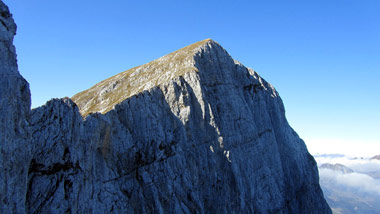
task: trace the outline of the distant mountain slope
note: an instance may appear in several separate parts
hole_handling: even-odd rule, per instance
[[[374,171],[366,172],[364,173],[374,178],[375,179],[380,179],[380,168],[378,171]]]
[[[380,180],[377,180],[380,170],[380,164],[378,164],[368,158],[359,158],[361,159],[347,157],[343,155],[325,155],[317,154],[316,158],[320,165],[319,167],[320,183],[325,196],[334,214],[380,214],[380,204],[378,203],[380,200]],[[351,170],[351,168],[339,163],[340,161],[355,168]],[[379,170],[375,170],[377,165]],[[334,164],[328,163],[333,162]]]
[[[364,191],[354,187],[348,185],[340,181],[340,179],[332,178],[331,175],[327,176],[326,173],[332,173],[323,171],[329,169],[320,169],[320,183],[325,196],[334,214],[380,214],[380,205],[378,202],[380,199],[380,195],[372,192]],[[350,179],[349,177],[343,178],[341,179]],[[364,179],[362,182],[366,182]]]
[[[325,163],[320,166],[320,168],[330,169],[336,171],[342,172],[344,174],[355,172],[353,170],[341,164],[333,164]]]

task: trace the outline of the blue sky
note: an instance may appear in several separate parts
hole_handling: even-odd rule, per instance
[[[39,0],[3,0],[11,9],[19,29],[15,38],[20,72],[30,82],[33,108],[39,106],[51,98],[71,96],[106,78],[132,67],[145,63],[190,44],[206,38],[211,38],[218,42],[236,59],[255,70],[277,88],[284,102],[290,124],[306,142],[311,152],[338,152],[368,154],[380,154],[380,59],[380,0],[360,0],[260,1],[130,1],[123,0],[103,1],[99,0],[63,1]]]

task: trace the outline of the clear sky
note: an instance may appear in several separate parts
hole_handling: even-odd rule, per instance
[[[32,95],[32,106],[36,107],[55,97],[71,96],[106,78],[130,68],[145,63],[190,44],[210,37],[218,42],[236,59],[255,70],[277,88],[284,102],[288,120],[292,126],[305,141],[311,152],[332,153],[353,153],[359,155],[380,154],[380,0],[289,0],[243,1],[239,0],[199,1],[182,1],[74,0],[3,0],[11,9],[18,26],[18,30],[15,39],[20,72],[30,83]]]

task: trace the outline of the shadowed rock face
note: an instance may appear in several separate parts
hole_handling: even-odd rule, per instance
[[[17,71],[14,48],[10,58],[2,58],[2,63],[14,65],[2,68],[1,75],[13,72],[15,79],[2,77],[1,81],[13,81],[10,88],[1,87],[1,113],[14,116],[1,117],[1,164],[2,170],[11,164],[17,163],[18,168],[1,175],[1,213],[113,213],[331,213],[319,186],[316,163],[307,151],[304,143],[287,123],[282,102],[274,88],[254,71],[233,60],[221,46],[212,40],[204,40],[160,59],[113,77],[73,97],[76,104],[68,98],[51,100],[47,104],[32,111],[29,118],[29,88]],[[144,85],[138,89],[127,89],[124,84],[134,85],[131,79],[139,81]],[[6,47],[12,47],[13,32],[4,29],[0,34],[11,33]],[[13,121],[16,128],[5,126],[9,121]],[[9,97],[6,90],[10,90],[16,95]],[[7,107],[13,101],[14,108]],[[7,184],[12,178],[14,182]]]
[[[15,49],[13,45],[13,40],[16,30],[16,26],[6,5],[0,1],[0,116],[0,208],[0,213],[21,213],[25,212],[25,195],[27,190],[26,186],[27,180],[28,163],[30,156],[30,135],[28,126],[28,122],[30,111],[30,95],[28,83],[22,77],[18,72]]]

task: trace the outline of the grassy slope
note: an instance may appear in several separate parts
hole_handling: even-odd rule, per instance
[[[98,112],[105,113],[109,111],[117,104],[132,96],[159,85],[173,78],[184,75],[187,72],[196,70],[193,60],[193,56],[199,49],[202,46],[210,41],[210,39],[207,39],[188,46],[148,63],[128,70],[111,77],[99,83],[88,89],[73,96],[72,99],[78,106],[83,116],[86,116],[91,113]]]

